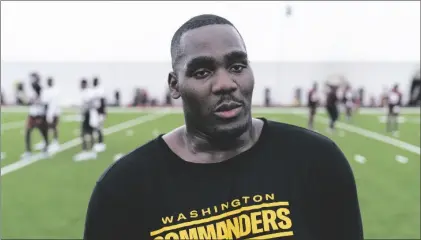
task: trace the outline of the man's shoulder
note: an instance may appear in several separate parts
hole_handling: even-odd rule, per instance
[[[331,145],[335,143],[332,140],[325,136],[317,132],[299,126],[275,121],[267,120],[270,134],[274,137],[284,138],[289,138],[295,142],[298,141],[303,144],[326,144]]]
[[[348,168],[349,164],[345,156],[337,144],[328,137],[321,134],[305,128],[293,125],[271,121],[268,121],[269,128],[269,134],[271,134],[272,144],[279,144],[276,146],[272,146],[273,149],[279,149],[279,153],[291,156],[293,156],[294,161],[303,163],[297,159],[300,159],[318,169],[325,169],[323,171],[327,170],[326,166],[331,166],[344,167]],[[288,151],[288,155],[284,153]]]
[[[142,145],[131,152],[122,157],[105,170],[97,182],[102,185],[107,185],[108,187],[115,188],[132,184],[136,185],[137,183],[141,182],[150,175],[154,173],[153,169],[161,165],[159,161],[162,151],[160,144],[158,143],[158,139],[156,138]]]

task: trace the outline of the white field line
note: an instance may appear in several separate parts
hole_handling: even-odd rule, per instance
[[[115,162],[119,160],[119,159],[125,155],[126,154],[120,153],[119,153],[115,155],[113,159],[113,162]]]
[[[396,155],[395,158],[396,161],[403,164],[407,164],[409,160],[408,158],[400,155]]]
[[[154,114],[143,116],[124,122],[120,123],[104,129],[104,135],[109,135],[137,125],[145,123],[162,117],[166,115],[166,111],[162,111]],[[36,162],[43,159],[41,154],[35,154],[31,158],[17,161],[11,164],[5,166],[1,168],[1,177],[7,174],[20,169]],[[72,148],[79,145],[81,142],[81,138],[76,138],[66,142],[60,145],[60,149],[54,153],[56,154]]]
[[[365,164],[367,160],[364,156],[357,154],[355,155],[354,156],[354,160],[359,163],[361,164]]]
[[[3,122],[0,126],[1,131],[3,132],[3,131],[15,129],[20,128],[24,128],[25,126],[25,120],[21,121],[17,121],[4,123]],[[69,119],[69,118],[73,117],[74,119],[75,117],[71,115],[65,115],[61,117],[64,118],[64,122],[70,122]],[[79,116],[78,114],[77,116]]]
[[[0,127],[1,131],[9,130],[13,129],[22,128],[25,126],[25,121],[13,121],[15,122],[2,123]]]
[[[396,119],[398,119],[398,123],[409,123],[420,124],[421,121],[420,117],[412,117],[400,116]],[[386,123],[387,121],[387,116],[385,115],[383,116],[378,116],[378,119],[380,123]]]
[[[388,144],[419,155],[420,155],[421,149],[419,146],[416,146],[406,142],[384,135],[365,129],[340,122],[337,122],[335,127],[345,130],[349,132],[355,133],[363,136],[369,138]],[[321,122],[327,124],[329,123],[329,119],[320,116],[316,116],[315,119],[316,121]]]

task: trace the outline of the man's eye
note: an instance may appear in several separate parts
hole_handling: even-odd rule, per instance
[[[245,67],[246,66],[240,65],[233,65],[230,69],[231,72],[240,73],[242,72]]]
[[[195,72],[194,71],[193,77],[195,77],[197,79],[201,79],[205,78],[210,75],[210,72],[205,70],[199,70]]]

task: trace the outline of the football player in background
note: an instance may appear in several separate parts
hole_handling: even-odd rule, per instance
[[[308,96],[309,117],[308,128],[311,130],[313,130],[314,126],[314,118],[317,111],[317,107],[319,106],[320,100],[319,96],[317,83],[314,83],[312,89],[309,91]]]
[[[398,127],[398,118],[400,110],[400,108],[402,105],[402,95],[398,88],[399,88],[397,83],[388,94],[387,103],[388,101],[388,106],[387,127],[387,132],[391,132],[395,137],[399,136]]]
[[[53,151],[57,150],[60,146],[59,147],[58,134],[58,127],[59,119],[61,111],[58,102],[59,95],[58,90],[55,86],[53,78],[49,77],[47,80],[47,88],[44,89],[42,94],[43,98],[43,102],[47,104],[46,115],[46,119],[49,131],[51,129],[53,133],[53,139],[50,144],[49,147],[50,150]],[[45,142],[41,142],[36,145],[37,150],[43,149],[45,146]]]
[[[354,95],[352,92],[352,90],[349,84],[348,83],[345,87],[342,98],[342,102],[344,105],[345,110],[346,114],[346,119],[349,123],[350,122],[352,117],[353,109],[355,105],[354,99]]]
[[[97,112],[93,114],[97,114],[97,119],[98,119],[97,123],[94,123],[94,132],[96,132],[98,137],[98,143],[94,144],[94,147],[93,147],[95,151],[100,152],[105,151],[106,147],[105,143],[104,142],[103,129],[103,125],[105,120],[106,114],[106,106],[105,93],[104,89],[100,86],[99,80],[96,76],[93,80],[93,84],[92,93],[94,101],[94,106]]]
[[[333,133],[335,130],[335,124],[338,119],[339,115],[338,105],[337,107],[338,98],[337,94],[338,86],[336,85],[331,84],[327,86],[329,87],[328,88],[326,100],[326,107],[330,120],[329,127],[328,129],[329,133]]]
[[[40,76],[36,73],[31,73],[30,77],[31,79],[31,86],[33,93],[29,101],[29,113],[26,126],[25,143],[25,151],[21,158],[25,159],[31,156],[32,149],[31,148],[31,138],[32,130],[35,128],[39,129],[43,138],[44,143],[44,147],[42,153],[42,157],[48,157],[48,126],[46,120],[46,103],[44,103],[41,95],[42,93],[42,89],[40,83]]]
[[[96,159],[97,155],[95,151],[92,151],[94,140],[93,133],[94,129],[92,126],[92,118],[95,118],[95,114],[93,114],[96,110],[94,106],[94,100],[92,90],[88,88],[88,82],[86,79],[82,79],[81,84],[81,97],[82,101],[81,104],[81,113],[82,119],[81,130],[82,152],[74,156],[74,161],[82,161],[92,159]]]
[[[21,106],[27,105],[29,104],[29,100],[27,95],[25,91],[24,84],[21,82],[19,81],[15,83],[16,85],[16,91],[15,95],[16,97],[15,104]]]

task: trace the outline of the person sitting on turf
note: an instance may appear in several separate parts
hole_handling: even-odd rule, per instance
[[[255,80],[243,38],[233,24],[224,18],[213,15],[200,15],[189,20],[176,31],[171,43],[172,70],[167,80],[173,99],[182,98],[185,124],[142,145],[112,165],[98,180],[88,205],[84,235],[84,240],[127,239],[278,239],[363,240],[363,231],[355,181],[349,163],[337,145],[324,136],[300,127],[253,117],[251,111],[252,98]]]

